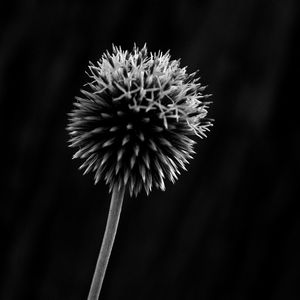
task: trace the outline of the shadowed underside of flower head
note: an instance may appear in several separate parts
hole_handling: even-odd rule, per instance
[[[131,52],[113,46],[113,53],[105,52],[96,64],[90,63],[88,74],[90,80],[81,91],[81,97],[76,97],[75,107],[69,114],[69,122],[67,129],[70,135],[70,147],[78,148],[73,157],[85,160],[79,169],[85,169],[84,174],[94,171],[95,185],[102,177],[109,186],[110,191],[115,187],[125,186],[131,194],[137,195],[144,187],[147,195],[153,186],[165,190],[164,178],[174,182],[181,169],[185,169],[185,164],[192,158],[194,141],[189,137],[196,135],[202,138],[212,125],[211,120],[206,118],[209,102],[205,101],[210,95],[204,95],[205,86],[201,85],[195,75],[186,73],[186,68],[181,68],[178,60],[171,60],[168,52],[148,53],[146,45],[141,49],[135,46]]]

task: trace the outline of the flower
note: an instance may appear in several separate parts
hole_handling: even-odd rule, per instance
[[[206,132],[212,124],[210,119],[206,118],[209,102],[205,101],[210,95],[203,94],[206,87],[201,85],[195,73],[187,74],[186,67],[181,68],[179,60],[171,60],[168,52],[148,53],[146,43],[141,50],[135,45],[131,52],[123,50],[113,45],[113,51],[104,53],[96,65],[90,62],[88,75],[90,80],[81,91],[82,97],[75,97],[74,109],[69,114],[69,123],[67,127],[70,137],[70,147],[78,148],[73,157],[85,160],[78,169],[85,169],[84,174],[93,171],[96,185],[102,177],[109,186],[110,193],[114,187],[124,186],[129,191],[131,196],[136,195],[144,188],[148,195],[153,186],[165,190],[164,178],[174,183],[181,168],[186,170],[185,165],[194,153],[193,146],[195,142],[190,136],[206,137]]]

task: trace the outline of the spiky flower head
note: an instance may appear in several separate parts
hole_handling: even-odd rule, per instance
[[[131,193],[136,195],[144,188],[147,195],[153,186],[165,190],[164,178],[168,178],[173,184],[181,168],[186,170],[185,165],[194,153],[193,146],[195,142],[190,136],[205,137],[206,132],[212,124],[210,119],[206,118],[209,102],[205,101],[210,95],[204,94],[205,87],[198,82],[199,78],[195,77],[196,73],[187,74],[186,67],[181,68],[179,60],[171,60],[168,52],[148,53],[146,45],[141,49],[135,46],[131,52],[123,50],[113,45],[113,51],[104,53],[96,65],[90,62],[88,75],[90,80],[81,91],[82,97],[75,97],[74,109],[69,114],[69,122],[67,129],[70,135],[70,146],[78,149],[73,158],[80,158],[85,161],[78,169],[85,169],[84,174],[94,171],[95,185],[102,177],[109,186],[110,191],[115,187],[120,188],[124,186]]]

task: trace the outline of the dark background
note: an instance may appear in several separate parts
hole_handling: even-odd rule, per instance
[[[296,196],[297,175],[299,175],[298,110],[295,106],[299,100],[299,51],[296,47],[299,16],[298,0],[264,1],[260,0],[162,1],[113,0],[95,3],[88,1],[9,1],[0,8],[0,60],[1,166],[1,241],[0,272],[1,276],[0,299],[6,300],[23,299],[86,299],[105,227],[110,198],[103,181],[95,187],[91,176],[83,177],[77,169],[80,162],[71,160],[74,150],[67,147],[66,114],[71,110],[74,97],[87,79],[85,72],[89,60],[96,61],[106,49],[111,50],[112,43],[130,50],[135,42],[141,47],[146,41],[150,51],[170,50],[173,58],[181,58],[183,66],[188,65],[189,73],[199,69],[203,84],[209,84],[208,92],[213,94],[214,103],[209,112],[216,123],[207,139],[199,141],[196,147],[197,155],[175,185],[168,183],[166,192],[154,190],[148,198],[143,193],[137,198],[126,197],[115,244],[101,294],[101,299],[199,299],[203,300],[224,299],[299,299],[299,242],[300,227]]]

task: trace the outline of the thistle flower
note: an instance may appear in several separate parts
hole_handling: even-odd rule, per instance
[[[79,168],[85,170],[84,174],[93,171],[96,185],[102,177],[112,192],[112,198],[105,233],[89,293],[88,300],[94,300],[98,299],[109,259],[117,229],[125,191],[129,190],[130,196],[139,194],[143,187],[148,195],[153,186],[165,190],[164,178],[174,183],[181,169],[186,170],[185,165],[192,158],[194,141],[191,136],[204,137],[212,124],[210,119],[206,118],[209,102],[205,101],[210,95],[204,94],[205,86],[201,85],[196,77],[196,73],[188,74],[185,67],[181,69],[179,60],[171,60],[168,52],[148,53],[146,45],[141,49],[135,46],[131,52],[124,51],[120,48],[113,46],[113,52],[104,54],[96,64],[90,63],[88,75],[90,80],[81,91],[81,97],[76,97],[75,107],[69,115],[69,123],[67,129],[70,135],[70,147],[78,148],[73,157],[85,160]]]
[[[88,75],[90,80],[81,91],[81,97],[76,97],[75,107],[69,115],[70,117],[67,129],[70,135],[70,147],[79,148],[72,158],[79,158],[85,160],[79,168],[85,170],[84,174],[93,171],[96,185],[102,177],[109,186],[110,193],[116,187],[123,187],[129,191],[130,195],[137,194],[144,188],[148,195],[153,186],[165,190],[164,178],[174,183],[181,169],[186,170],[185,165],[192,158],[194,141],[191,136],[204,137],[212,124],[210,119],[206,118],[209,102],[205,100],[211,95],[203,94],[205,87],[199,83],[195,73],[187,74],[186,67],[181,68],[179,60],[171,60],[168,52],[148,53],[146,45],[141,49],[135,46],[131,52],[125,51],[113,45],[113,53],[106,52],[95,65],[90,62]]]

